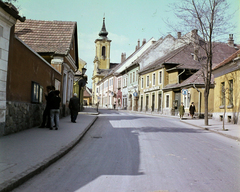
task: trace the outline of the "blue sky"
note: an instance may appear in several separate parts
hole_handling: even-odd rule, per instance
[[[176,22],[173,12],[169,7],[169,3],[177,3],[182,0],[100,0],[19,0],[14,5],[19,8],[20,14],[28,19],[43,20],[77,21],[78,35],[79,57],[87,62],[88,87],[91,87],[91,80],[93,69],[93,62],[95,55],[95,46],[94,42],[97,38],[102,26],[103,17],[105,13],[106,28],[108,32],[108,38],[112,40],[111,45],[111,62],[116,63],[120,62],[122,52],[126,53],[127,57],[134,51],[139,38],[141,42],[144,38],[148,41],[152,36],[157,40],[163,36],[165,36],[170,33],[176,37],[177,35],[168,28],[163,20],[169,19],[169,21]],[[229,0],[230,6],[230,12],[236,11],[240,4],[240,0]],[[240,44],[240,30],[239,28],[233,31],[235,43]],[[231,21],[237,24],[240,20],[239,9]],[[227,42],[228,34],[226,34],[226,39],[222,40]]]

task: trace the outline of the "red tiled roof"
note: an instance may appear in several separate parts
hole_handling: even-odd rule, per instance
[[[61,54],[66,55],[69,51],[72,39],[76,25],[76,22],[56,21],[49,21],[31,20],[27,20],[24,22],[20,22],[18,21],[15,26],[15,34],[29,46],[35,51],[39,53],[49,53]]]
[[[235,58],[238,57],[239,53],[240,55],[240,50],[237,51],[230,56],[226,59],[224,60],[213,68],[213,70],[217,69],[225,65],[230,62]]]

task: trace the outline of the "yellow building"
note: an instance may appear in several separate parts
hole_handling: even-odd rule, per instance
[[[162,90],[164,83],[164,78],[165,68],[159,68],[161,69],[150,71],[151,72],[142,70],[139,74],[140,75],[139,88],[140,95],[139,96],[139,100],[138,109],[139,111],[150,112],[154,112],[159,113],[157,112],[162,112]]]
[[[110,46],[111,40],[109,40],[107,36],[108,34],[107,30],[106,32],[105,22],[105,18],[103,18],[103,23],[101,31],[99,33],[99,38],[95,40],[95,46],[96,50],[95,52],[94,67],[92,79],[92,103],[95,104],[98,102],[97,93],[97,84],[108,72],[111,67],[110,66]]]
[[[205,85],[203,74],[204,74],[203,67],[206,61],[206,54],[202,48],[197,46],[195,41],[192,43],[178,45],[178,48],[174,49],[176,44],[174,44],[167,50],[160,46],[158,47],[162,48],[158,50],[159,58],[154,54],[151,55],[154,62],[149,63],[142,61],[138,61],[140,65],[146,66],[139,70],[140,77],[139,85],[140,89],[139,111],[145,111],[159,113],[166,115],[178,115],[180,104],[183,102],[185,109],[186,116],[189,112],[189,107],[192,102],[195,102],[196,114],[198,116],[203,116],[205,109],[204,103],[205,99],[204,95]],[[218,63],[236,51],[235,47],[230,44],[224,43],[214,43],[213,55],[213,64]],[[209,115],[213,115],[214,109],[214,100],[217,96],[214,96],[214,91],[213,77],[212,79],[208,99],[208,109]],[[160,69],[162,72],[162,84],[159,84],[156,80],[157,78],[159,82],[159,75]],[[150,61],[150,53],[148,52],[145,57]],[[165,50],[163,55],[160,55],[162,49]],[[158,45],[161,45],[160,40]],[[151,51],[155,53],[154,50]],[[155,48],[158,44],[156,44]]]
[[[202,75],[202,71],[200,68],[200,70],[196,72],[192,75],[183,81],[179,84],[170,84],[165,87],[164,88],[163,101],[166,109],[168,105],[171,110],[172,115],[178,115],[178,109],[181,102],[183,102],[183,104],[185,108],[185,115],[189,115],[189,108],[192,102],[194,102],[196,110],[195,115],[199,117],[203,117],[205,109],[204,102],[205,98],[204,97],[205,84]],[[214,88],[213,80],[212,78],[211,88],[210,88],[208,100],[209,102],[208,108],[209,114],[213,114],[213,109],[214,91],[213,87]]]
[[[215,84],[214,95],[214,111],[213,118],[220,120],[226,119],[225,120],[225,121],[237,124],[240,124],[239,118],[240,118],[240,83],[240,50],[236,52],[228,58],[216,66],[213,70]],[[225,112],[225,117],[224,114],[224,110]]]

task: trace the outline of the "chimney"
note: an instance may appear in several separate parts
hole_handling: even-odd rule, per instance
[[[138,50],[140,47],[140,40],[138,38]]]
[[[143,45],[146,43],[146,39],[144,38],[142,42],[142,46]]]
[[[191,31],[191,35],[192,33],[191,38],[192,36],[195,40],[198,35],[198,31],[199,30],[195,29]]]
[[[126,53],[122,53],[121,56],[121,63],[123,63],[126,59]]]
[[[199,30],[195,29],[193,30],[192,31],[192,35],[191,35],[194,48],[194,60],[196,60],[197,62],[198,58],[199,44],[199,40],[198,31]]]
[[[195,42],[194,47],[194,60],[198,61],[198,57],[199,45],[198,46]]]
[[[229,34],[228,45],[232,47],[234,47],[234,45],[233,34]]]
[[[178,39],[182,38],[181,37],[181,32],[177,32]]]

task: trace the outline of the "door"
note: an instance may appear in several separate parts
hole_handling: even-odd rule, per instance
[[[152,98],[152,113],[155,109],[155,95],[153,93]]]
[[[181,104],[181,92],[175,92],[175,99],[173,105],[174,110],[175,114],[173,115],[177,116],[178,115],[179,107]]]
[[[160,92],[158,95],[158,111],[161,111],[162,110],[161,106],[162,98],[161,100],[162,96]]]
[[[148,111],[148,101],[149,103],[148,99],[149,101],[149,96],[147,94],[146,97],[146,111]]]

